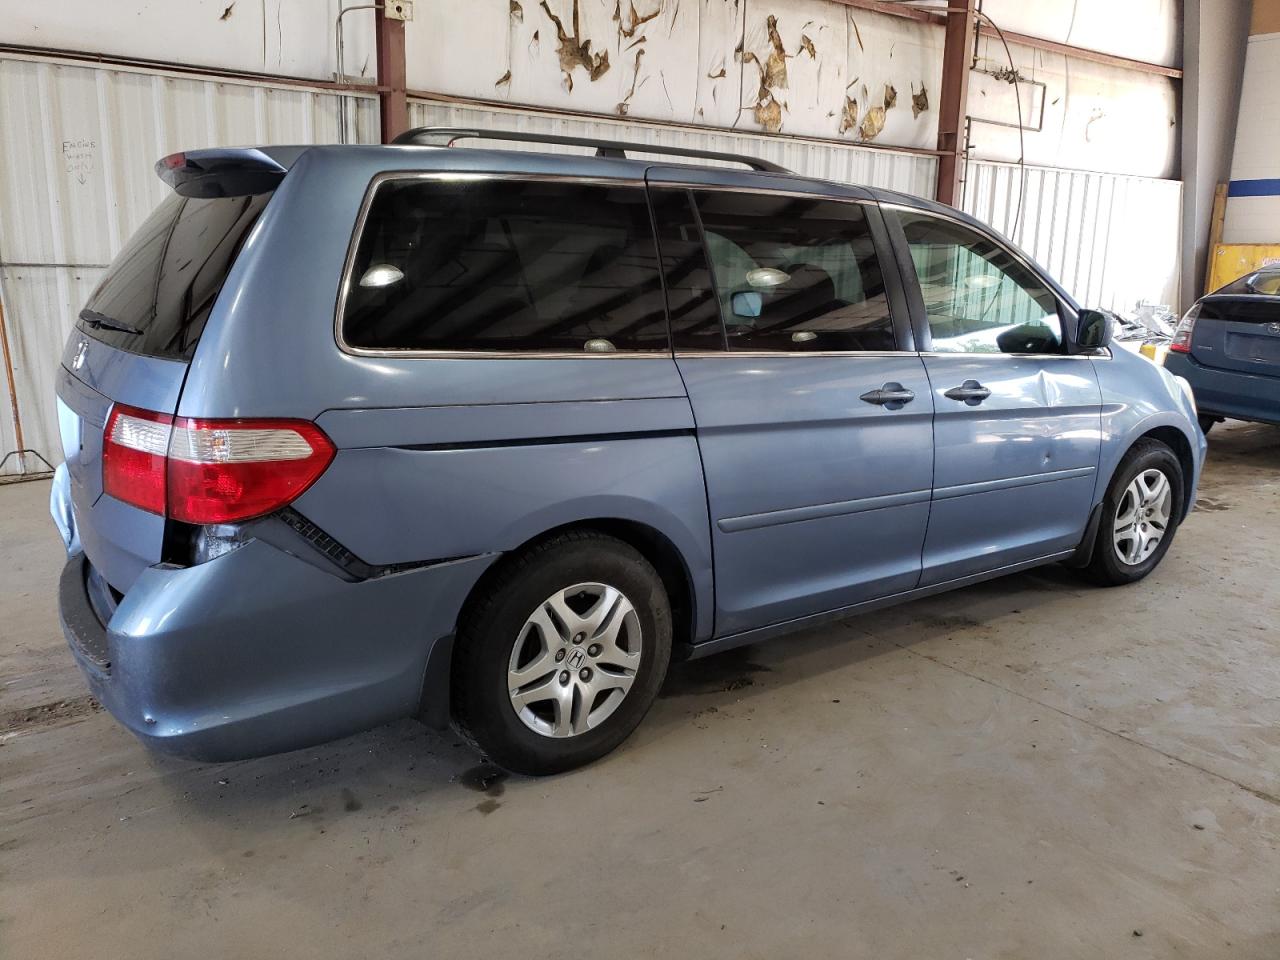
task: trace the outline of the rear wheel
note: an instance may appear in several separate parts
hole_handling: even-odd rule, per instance
[[[1206,415],[1198,415],[1198,422],[1203,433],[1207,435],[1216,423],[1219,422],[1218,418]]]
[[[1088,576],[1101,585],[1122,585],[1142,579],[1157,566],[1169,548],[1180,519],[1184,485],[1181,463],[1171,449],[1160,441],[1145,439],[1135,444],[1122,461],[1114,476],[1102,505],[1102,516],[1090,563],[1085,569]]]
[[[493,761],[516,772],[537,775],[559,772],[591,762],[615,748],[635,729],[655,699],[671,657],[671,616],[669,602],[658,573],[634,548],[613,538],[586,530],[561,535],[509,560],[470,607],[460,627],[453,671],[455,719],[462,733]]]

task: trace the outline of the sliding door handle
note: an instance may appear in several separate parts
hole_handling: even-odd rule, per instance
[[[975,406],[981,403],[991,395],[991,391],[979,382],[971,379],[965,381],[959,386],[946,391],[943,395],[950,399],[962,402],[970,406]]]
[[[865,402],[883,406],[887,409],[892,410],[899,409],[916,398],[914,392],[895,382],[888,382],[880,388],[871,390],[861,395],[860,399]]]

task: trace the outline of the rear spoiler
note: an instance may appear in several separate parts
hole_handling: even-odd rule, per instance
[[[202,199],[253,195],[273,191],[284,178],[292,164],[307,147],[271,147],[267,148],[208,148],[175,153],[160,159],[155,165],[156,174],[180,196]]]

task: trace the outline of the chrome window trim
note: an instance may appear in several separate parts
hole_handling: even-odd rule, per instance
[[[738,185],[687,182],[683,181],[658,180],[647,182],[648,187],[661,189],[666,188],[694,191],[707,191],[741,193],[758,196],[766,194],[865,205],[881,205],[873,198],[867,198],[834,196],[830,194],[794,190],[776,189],[766,184],[756,187],[746,187]]]
[[[514,180],[541,182],[555,182],[646,189],[646,181],[629,178],[593,177],[569,174],[502,172],[453,171],[385,171],[374,175],[366,189],[345,256],[334,317],[334,338],[341,352],[355,357],[421,359],[542,359],[635,360],[672,359],[671,347],[646,351],[637,350],[606,353],[541,350],[437,350],[356,347],[345,340],[342,321],[351,285],[357,248],[364,231],[373,200],[379,187],[390,181],[415,180],[465,181]]]
[[[980,358],[1037,359],[1044,360],[1086,360],[1102,358],[1097,354],[1076,354],[1022,353],[947,351],[923,351],[919,355],[925,358],[950,358],[957,357]]]
[[[921,356],[915,351],[781,351],[763,350],[759,351],[743,350],[718,351],[712,350],[680,350],[675,353],[676,359],[693,359],[726,358],[740,359],[749,358],[796,358],[833,357],[849,358],[864,357],[872,358],[913,357]]]

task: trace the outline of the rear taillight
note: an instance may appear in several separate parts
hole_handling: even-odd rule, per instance
[[[136,506],[189,524],[217,524],[249,519],[275,511],[299,497],[325,470],[336,453],[331,442],[313,422],[294,420],[215,420],[171,417],[116,404],[106,426],[103,460],[105,493]]]
[[[168,516],[191,524],[213,524],[241,520],[273,512],[297,498],[324,472],[334,455],[334,447],[322,431],[311,422],[288,420],[207,420],[179,418],[174,423],[168,458]]]
[[[1191,352],[1191,347],[1194,325],[1200,311],[1200,304],[1198,303],[1192,306],[1182,318],[1174,332],[1173,338],[1168,349],[1173,352],[1188,354]]]
[[[108,495],[153,513],[164,514],[166,505],[166,458],[173,420],[171,416],[116,404],[112,410],[104,429],[103,466],[103,489]]]

